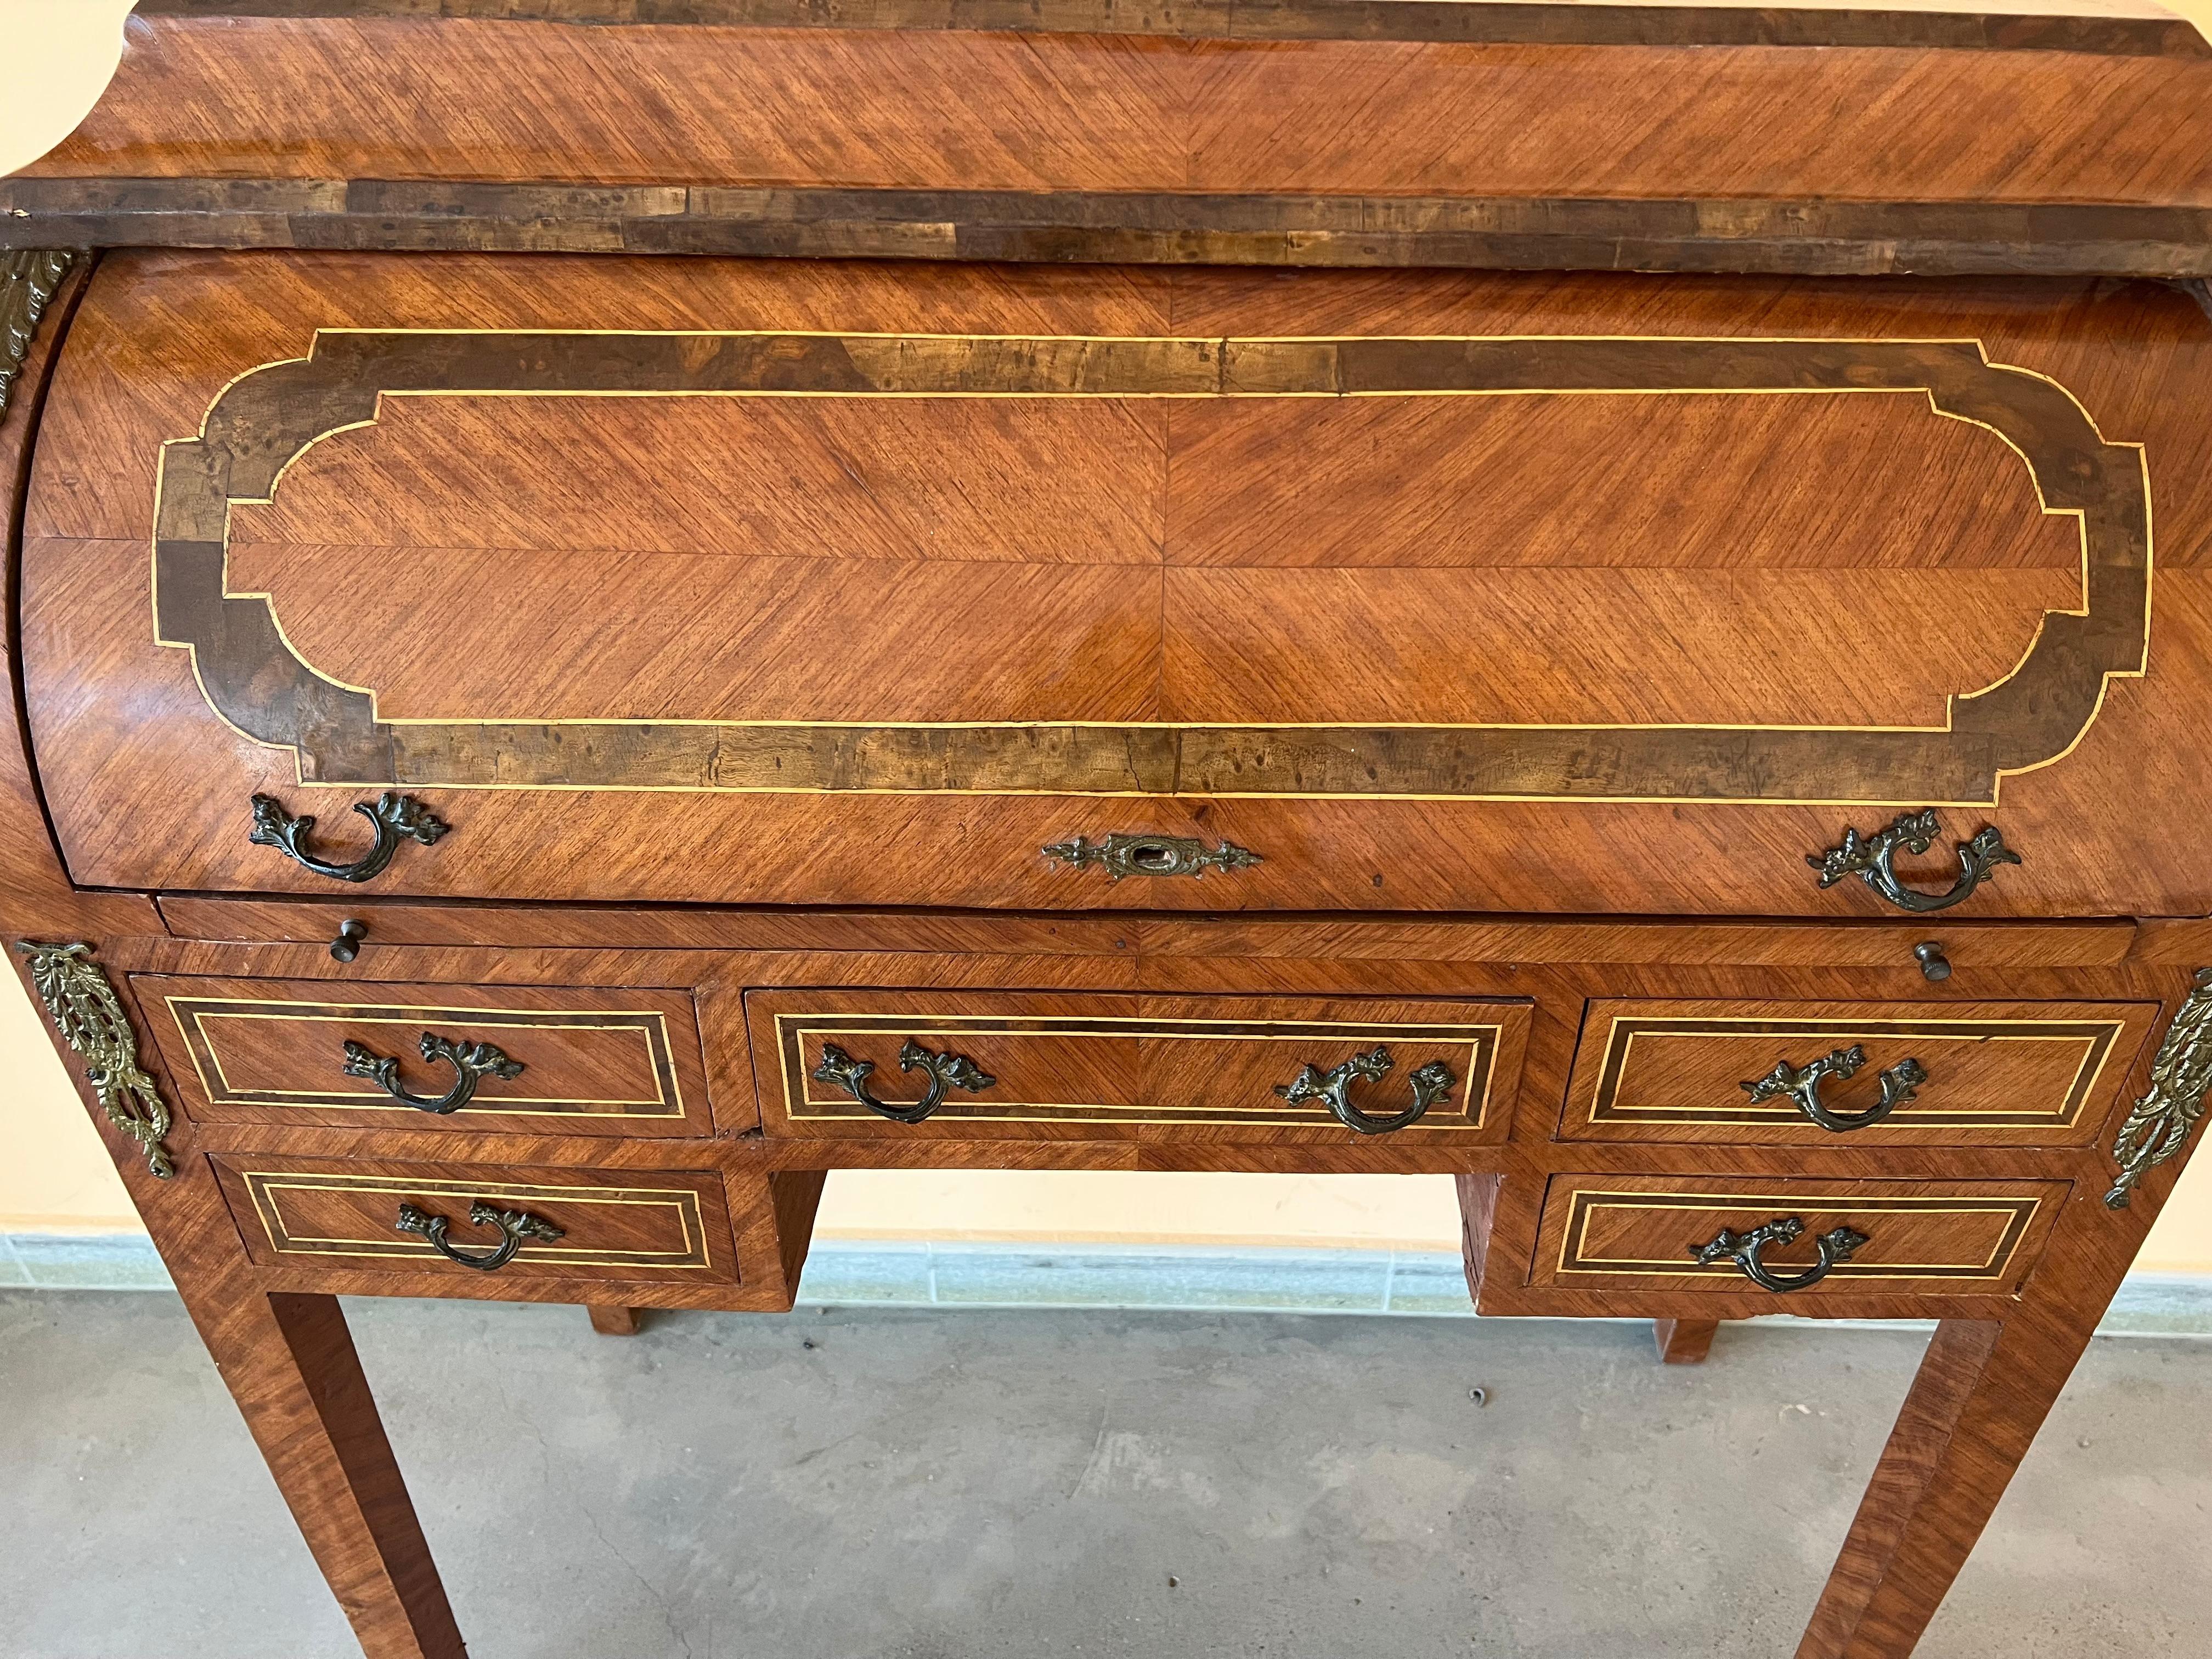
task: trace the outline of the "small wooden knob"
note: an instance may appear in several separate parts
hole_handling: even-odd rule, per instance
[[[351,963],[357,957],[360,945],[366,938],[368,930],[365,922],[349,918],[342,922],[337,936],[329,946],[330,955],[341,963]]]
[[[1929,981],[1940,981],[1948,978],[1953,970],[1939,941],[1926,941],[1914,945],[1912,953],[1920,964],[1924,977]]]

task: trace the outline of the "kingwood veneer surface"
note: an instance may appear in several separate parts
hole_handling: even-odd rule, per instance
[[[6,255],[7,645],[15,711],[0,736],[0,923],[363,1650],[379,1659],[458,1659],[463,1646],[337,1310],[339,1293],[572,1300],[617,1334],[645,1308],[787,1309],[826,1171],[841,1166],[1348,1171],[1455,1175],[1482,1312],[1653,1317],[1666,1360],[1702,1359],[1716,1321],[1778,1310],[1942,1322],[1800,1649],[1801,1659],[1902,1659],[1969,1552],[2185,1162],[2212,1070],[2212,894],[2198,714],[2212,685],[2207,311],[2184,279],[2209,271],[2204,40],[2165,14],[1443,4],[785,8],[764,0],[162,0],[143,6],[117,85],[76,136],[1,192],[0,240]]]

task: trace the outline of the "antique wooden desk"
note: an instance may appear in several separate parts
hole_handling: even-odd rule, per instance
[[[2202,754],[2212,670],[2212,48],[2165,15],[1192,0],[147,0],[117,83],[76,137],[1,190],[10,714],[0,736],[0,931],[56,1028],[189,1307],[368,1654],[453,1659],[459,1638],[338,1311],[338,1293],[576,1301],[618,1331],[635,1308],[787,1309],[827,1170],[878,1166],[1450,1172],[1463,1198],[1468,1267],[1483,1312],[1651,1316],[1668,1358],[1698,1358],[1716,1321],[1776,1311],[1942,1321],[1798,1653],[1805,1659],[1905,1655],[1958,1571],[2172,1186],[2212,1077],[2212,771]]]

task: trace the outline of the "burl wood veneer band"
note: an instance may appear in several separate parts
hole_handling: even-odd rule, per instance
[[[2212,56],[2212,48],[2185,21],[2160,8],[2118,5],[2079,14],[1840,5],[1557,3],[1541,0],[1486,0],[1482,4],[1434,0],[1280,0],[1261,6],[1225,0],[137,0],[141,17],[322,19],[387,17],[610,26],[740,26],[791,28],[1003,31],[1024,34],[1100,33],[1243,40],[1352,40],[1507,44],[1867,46],[2051,51],[2192,58]]]
[[[226,387],[196,436],[163,447],[153,588],[159,640],[191,651],[203,694],[229,724],[259,743],[295,750],[301,781],[356,786],[1015,794],[1995,805],[2002,776],[2049,764],[2077,744],[2100,708],[2108,678],[2143,672],[2149,618],[2152,521],[2141,446],[2106,441],[2066,389],[2041,375],[1990,363],[1975,342],[1644,338],[1165,339],[793,334],[562,333],[319,330],[307,359],[265,366]],[[1942,729],[1706,726],[1267,726],[1062,722],[544,721],[386,720],[374,692],[319,674],[286,641],[266,595],[231,592],[224,578],[231,505],[271,501],[284,468],[323,436],[376,421],[382,400],[401,396],[1109,398],[1327,398],[1682,393],[1734,396],[1902,394],[1925,398],[1935,414],[1994,429],[2028,462],[2044,510],[2078,519],[2084,560],[2081,610],[2048,612],[2020,664],[1995,684],[1954,695]]]
[[[805,274],[822,327],[742,272],[681,295],[696,265],[240,257],[179,273],[141,255],[114,260],[121,310],[72,309],[82,280],[52,290],[76,316],[89,394],[45,401],[49,342],[9,343],[20,408],[49,411],[27,569],[42,758],[66,801],[42,816],[26,730],[0,732],[0,910],[190,1309],[373,1659],[460,1659],[463,1645],[347,1335],[341,1293],[584,1301],[611,1309],[790,1307],[829,1168],[1017,1168],[1452,1173],[1460,1179],[1470,1276],[1485,1313],[1637,1314],[1686,1360],[1714,1321],[1797,1309],[1943,1320],[1800,1649],[1800,1659],[1902,1659],[2022,1457],[2168,1190],[2212,1085],[2212,929],[2128,920],[2191,842],[2178,741],[2204,653],[2189,568],[2203,538],[2191,428],[2201,317],[2170,293],[1990,285],[1957,301],[1811,287],[1555,279],[1539,340],[1470,337],[1454,306],[1505,336],[1527,295],[1443,291],[1434,275],[1102,273],[1070,308],[1041,281],[1094,273]],[[233,502],[268,499],[283,465],[323,434],[380,419],[387,397],[1897,395],[1997,434],[2027,462],[2045,512],[2072,517],[2083,541],[2062,550],[2008,528],[1962,545],[1972,567],[2030,575],[1976,622],[2019,663],[1933,726],[390,720],[287,645],[272,599],[225,590]],[[746,4],[544,0],[584,22],[505,22],[467,0],[226,19],[205,5],[155,6],[127,74],[81,138],[0,191],[0,244],[65,221],[88,240],[195,238],[1176,260],[1732,263],[1732,268],[2126,270],[2181,276],[2212,267],[2195,36],[2166,23],[1940,21],[1942,96],[1900,97],[1929,66],[1876,40],[1922,24],[1685,9],[1667,47],[1601,44],[1660,12],[1617,8],[861,8],[864,27]],[[1132,1091],[1023,1089],[1153,1119],[808,1122],[776,1115],[832,1025],[894,1066],[920,1017],[1103,994],[1233,1019],[1273,998],[1315,1036],[1408,1042],[1408,1000],[1455,1000],[1440,1064],[1487,1071],[1480,1122],[1368,1131],[1205,1115],[1203,1065],[1059,1057]],[[2033,863],[2064,873],[2030,912],[2103,922],[1830,927],[992,913],[1097,903],[1146,883],[1040,889],[1039,845],[1096,835],[1212,854],[1206,886],[1265,908],[1543,909],[1645,915],[1801,902],[1771,881],[1840,827],[1790,800],[1994,800],[2003,776],[2066,754],[2097,720],[2093,751],[2021,786]],[[1869,1050],[1951,1018],[1991,1040],[1925,1060],[1922,1092],[1890,1120],[1844,1128],[1739,1121],[1746,1097],[1734,1061],[1682,1060],[1717,1100],[1703,1142],[1568,1139],[1578,1034],[1598,1005],[1697,1008],[1784,1040],[1861,1025]],[[304,782],[521,787],[416,810],[463,831],[422,872],[464,904],[257,902],[221,890],[297,878],[251,830],[275,837],[251,793]],[[507,1114],[499,1094],[587,1059],[530,1013],[659,1011],[686,1116]],[[362,1047],[416,1012],[507,1011],[482,1100],[359,1109],[320,1085],[342,1033]],[[714,909],[720,864],[885,871],[897,910]],[[2144,669],[2150,562],[2144,458],[2108,441],[2041,363],[2147,440],[2181,565]],[[1043,822],[1052,800],[883,800],[872,789],[1050,787],[1152,794],[1129,822]],[[221,1003],[269,996],[260,1089],[212,1088]],[[244,368],[199,437],[169,446],[161,481],[155,599],[161,638],[144,629],[144,515],[155,445]],[[480,179],[418,165],[449,112],[440,76],[480,93]],[[1470,72],[1520,61],[1579,69],[1537,108],[1469,98]],[[574,782],[645,790],[671,764],[678,801],[616,796],[560,844]],[[538,68],[583,51],[605,71],[552,112],[530,111]],[[616,149],[636,175],[529,177],[512,166],[527,131],[550,170]],[[379,71],[416,77],[406,131],[363,127]],[[746,76],[803,88],[823,113],[763,125]],[[27,420],[0,431],[22,526]],[[205,861],[137,851],[149,832],[228,849]],[[1402,118],[1379,143],[1360,121],[1329,121],[1333,99]],[[778,177],[792,138],[848,176]],[[960,96],[918,104],[898,90],[923,62]],[[799,769],[800,796],[755,789],[765,753]],[[689,74],[720,82],[704,126],[679,91]],[[636,312],[660,332],[550,331]],[[755,1006],[827,1019],[787,1042]],[[264,154],[219,153],[240,122],[272,135]],[[821,879],[774,891],[818,906],[852,896]],[[1439,860],[1504,884],[1419,884]],[[2115,778],[2160,792],[2160,811],[2129,814]],[[1778,316],[1768,334],[1851,337],[1691,339]],[[2087,805],[2036,819],[2038,794],[2078,787]],[[1735,885],[1700,885],[1698,860],[1745,867]],[[1393,33],[1500,27],[1503,42]],[[2021,146],[2016,110],[2063,129]],[[1704,117],[1655,107],[1694,82]]]
[[[2153,7],[2038,8],[2022,15],[1916,7],[1404,3],[1398,0],[1236,6],[1226,0],[890,0],[823,6],[799,0],[254,1],[142,5],[123,72],[78,135],[0,190],[0,244],[523,250],[952,259],[1860,273],[2210,275],[2206,42],[2186,20]],[[545,94],[589,59],[587,97]],[[913,100],[912,84],[958,88],[958,95]]]

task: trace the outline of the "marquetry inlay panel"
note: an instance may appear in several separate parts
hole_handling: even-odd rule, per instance
[[[1822,1083],[1820,1102],[1839,1115],[1861,1114],[1880,1097],[1883,1072],[1911,1060],[1927,1073],[1911,1097],[1881,1120],[1847,1132],[1850,1144],[2080,1146],[2095,1140],[2158,1011],[2153,1004],[2035,1002],[1851,1003],[1599,1000],[1587,1008],[1561,1132],[1567,1139],[1774,1143],[1831,1143],[1844,1138],[1814,1123],[1786,1093],[1758,1099],[1744,1085],[1764,1078],[1781,1061],[1800,1069],[1838,1051],[1861,1050],[1864,1059],[1848,1077]]]
[[[1224,1138],[1354,1139],[1321,1103],[1286,1099],[1279,1091],[1309,1063],[1322,1072],[1382,1047],[1391,1062],[1381,1077],[1353,1085],[1352,1103],[1375,1115],[1401,1109],[1411,1100],[1410,1078],[1424,1066],[1442,1065],[1451,1086],[1416,1122],[1390,1133],[1393,1139],[1486,1144],[1503,1139],[1528,1031],[1529,1008],[1516,1002],[1084,996],[989,994],[751,992],[746,999],[766,1125],[773,1133],[909,1136],[955,1133],[1144,1138],[1176,1126],[1213,1126]],[[902,1073],[896,1058],[909,1039],[934,1052],[965,1054],[993,1080],[987,1089],[954,1090],[925,1123],[890,1123],[817,1074],[827,1044],[873,1064],[869,1086],[885,1100],[919,1097],[920,1078]]]
[[[498,1237],[469,1218],[477,1202],[536,1217],[561,1231],[556,1239],[530,1238],[498,1273],[513,1277],[675,1278],[689,1280],[734,1280],[737,1275],[720,1176],[655,1170],[623,1178],[555,1170],[504,1170],[459,1165],[404,1165],[357,1159],[340,1164],[220,1154],[215,1161],[251,1258],[271,1265],[308,1263],[358,1268],[382,1264],[411,1272],[471,1272],[444,1257],[428,1239],[395,1225],[403,1204],[447,1218],[455,1246],[478,1250]]]
[[[307,358],[264,365],[223,390],[198,434],[162,451],[154,576],[157,638],[191,653],[203,695],[240,732],[294,753],[302,782],[477,788],[1819,803],[1995,804],[2002,776],[2050,763],[2077,742],[2098,713],[2108,678],[2142,672],[2149,601],[2150,516],[2142,447],[2105,441],[2085,410],[2054,380],[1994,362],[1973,340],[1598,337],[1209,338],[907,334],[442,331],[323,329]],[[234,589],[227,572],[232,506],[272,501],[285,469],[324,437],[378,422],[392,401],[416,398],[1045,400],[1450,399],[1533,396],[1618,402],[1626,434],[1652,398],[1907,397],[1938,416],[1995,431],[2027,464],[2044,513],[2071,518],[2080,531],[2081,584],[2065,608],[2045,611],[2013,669],[1990,684],[1953,687],[1936,724],[1649,723],[1536,725],[1431,719],[1386,724],[995,718],[788,720],[386,714],[374,684],[352,684],[308,662],[290,643],[268,593]]]
[[[597,1134],[673,1136],[708,1132],[696,1014],[684,993],[613,988],[349,984],[138,976],[132,990],[157,1018],[149,1023],[191,1117],[206,1121],[319,1122],[359,1127],[400,1126],[464,1131],[499,1127]],[[458,1042],[489,1043],[522,1068],[515,1075],[483,1074],[465,1105],[446,1115],[409,1109],[369,1079],[343,1071],[348,1043],[399,1060],[399,1081],[416,1096],[440,1098],[455,1081],[453,1069],[419,1053],[426,1032]]]
[[[1809,1297],[1872,1289],[1905,1294],[2009,1294],[2016,1290],[2042,1249],[2069,1186],[2051,1182],[1934,1182],[1558,1175],[1551,1177],[1529,1284],[1561,1287],[1751,1291],[1743,1273],[1729,1260],[1699,1262],[1694,1250],[1725,1228],[1742,1234],[1784,1217],[1802,1222],[1802,1237],[1767,1254],[1767,1265],[1784,1273],[1800,1272],[1815,1261],[1814,1239],[1835,1228],[1850,1227],[1867,1241],[1819,1283],[1793,1295]]]

